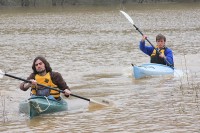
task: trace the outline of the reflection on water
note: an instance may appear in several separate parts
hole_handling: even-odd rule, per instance
[[[200,57],[199,50],[199,33],[200,9],[198,4],[193,5],[175,4],[148,4],[146,5],[136,5],[124,6],[123,10],[127,12],[133,19],[135,24],[146,34],[153,44],[155,44],[155,36],[159,33],[164,34],[167,38],[167,46],[174,50],[175,66],[179,74],[183,71],[181,78],[177,77],[163,77],[145,78],[140,80],[136,80],[131,76],[132,72],[131,64],[140,64],[149,62],[149,57],[145,55],[139,50],[138,45],[141,36],[119,11],[123,7],[98,7],[50,8],[48,10],[42,9],[23,8],[13,9],[0,9],[0,69],[8,73],[20,77],[25,78],[33,71],[31,70],[32,60],[38,55],[43,55],[48,59],[54,71],[60,71],[71,89],[73,93],[88,98],[98,98],[107,100],[113,105],[106,107],[102,107],[77,98],[71,97],[67,100],[69,104],[69,111],[47,115],[43,115],[30,120],[25,116],[17,111],[20,101],[29,98],[30,92],[22,92],[19,88],[20,81],[6,77],[0,78],[0,132],[39,132],[42,130],[46,132],[137,132],[198,132],[200,129],[198,125],[200,119],[199,110],[199,66],[200,62],[198,58]]]

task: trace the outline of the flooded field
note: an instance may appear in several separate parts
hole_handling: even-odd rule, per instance
[[[39,55],[45,56],[50,63],[54,71],[60,72],[73,93],[87,98],[102,99],[109,100],[114,105],[106,107],[100,107],[83,100],[73,97],[65,98],[69,105],[69,111],[62,112],[48,115],[43,115],[30,120],[27,116],[19,113],[18,108],[20,101],[29,98],[30,91],[24,92],[19,89],[19,85],[21,81],[7,77],[0,78],[0,132],[82,132],[86,133],[97,132],[128,132],[132,133],[167,132],[173,133],[184,132],[191,133],[200,131],[199,122],[200,122],[199,101],[199,97],[200,57],[199,51],[200,29],[200,8],[199,4],[145,4],[143,5],[132,5],[124,7],[120,6],[116,7],[88,7],[82,6],[63,8],[50,8],[46,9],[30,8],[0,9],[0,70],[22,78],[27,78],[32,71],[31,67],[34,58]],[[141,52],[138,47],[141,36],[118,10],[123,10],[131,16],[135,24],[143,33],[147,35],[150,41],[155,45],[155,36],[159,33],[165,34],[167,41],[166,45],[174,51],[175,68],[185,72],[180,76],[172,76],[147,78],[136,80],[132,77],[132,68],[131,64],[140,64],[149,62],[149,57]]]

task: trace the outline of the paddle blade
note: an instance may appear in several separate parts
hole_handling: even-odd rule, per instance
[[[123,11],[119,11],[129,20],[130,23],[134,25],[134,23],[132,19],[128,14]]]
[[[0,69],[0,78],[4,78],[2,77],[6,74],[4,73],[3,73]]]
[[[90,102],[101,105],[106,106],[112,106],[110,105],[114,104],[109,101],[105,99],[97,98],[93,99],[90,99]]]

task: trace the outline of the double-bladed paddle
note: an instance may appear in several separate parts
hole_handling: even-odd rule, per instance
[[[128,20],[135,28],[142,36],[144,35],[140,30],[134,23],[132,18],[126,13],[124,11],[120,11]],[[161,54],[149,40],[148,38],[145,38],[149,43],[156,51],[157,53]],[[165,57],[164,59],[168,66],[169,66],[174,69],[173,65],[169,63],[169,62]]]
[[[85,100],[90,102],[95,103],[106,106],[109,106],[110,102],[106,100],[96,101],[92,99],[87,98],[73,94],[69,94],[72,96]],[[9,77],[23,81],[29,83],[31,83],[31,81],[18,77],[5,73],[0,70],[0,78],[3,78],[4,75],[8,77]],[[64,93],[64,91],[62,90],[58,90],[58,89],[47,86],[41,84],[37,84],[37,85],[50,89],[58,91],[62,93]]]

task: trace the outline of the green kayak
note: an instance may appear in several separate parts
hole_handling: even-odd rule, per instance
[[[61,98],[62,99],[58,101],[56,100],[49,99],[46,97],[40,96],[36,96],[32,98],[28,98],[30,99],[24,101],[19,104],[19,112],[27,114],[30,118],[32,118],[41,114],[45,114],[57,112],[64,111],[66,111],[68,106],[67,107],[67,102]]]

